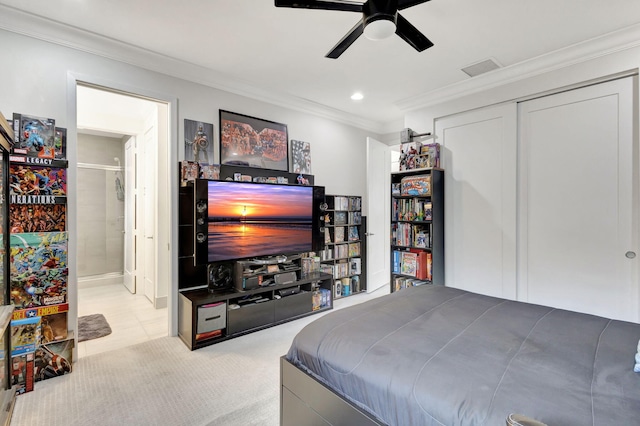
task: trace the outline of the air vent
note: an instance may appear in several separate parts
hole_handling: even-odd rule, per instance
[[[492,59],[486,59],[486,60],[470,65],[461,70],[471,77],[474,77],[481,74],[500,68],[500,65]]]

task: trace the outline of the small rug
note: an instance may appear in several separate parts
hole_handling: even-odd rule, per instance
[[[78,342],[90,340],[110,335],[112,331],[108,323],[102,314],[91,314],[93,315],[82,316],[78,318]]]

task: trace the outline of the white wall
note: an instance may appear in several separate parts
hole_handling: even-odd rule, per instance
[[[640,46],[635,46],[613,49],[609,53],[595,56],[587,60],[574,60],[569,64],[520,80],[489,88],[415,110],[405,114],[405,126],[418,131],[457,132],[460,124],[455,121],[461,116],[468,127],[485,123],[477,114],[501,108],[516,111],[516,101],[531,99],[566,89],[578,87],[637,72],[640,67]],[[498,128],[484,134],[467,132],[460,141],[472,145],[480,145],[489,151],[474,157],[471,150],[457,151],[480,163],[476,169],[486,168],[483,176],[494,170],[509,170],[508,179],[499,175],[492,181],[499,194],[493,198],[486,197],[481,191],[476,193],[477,198],[474,202],[461,191],[457,191],[454,198],[457,205],[484,205],[487,211],[495,212],[496,221],[482,220],[476,213],[478,207],[469,207],[470,212],[446,212],[446,221],[454,221],[457,213],[474,213],[468,219],[459,221],[453,226],[468,226],[476,233],[485,232],[488,226],[498,226],[492,233],[498,237],[503,236],[502,241],[495,239],[496,260],[490,265],[497,265],[500,270],[475,278],[470,274],[471,286],[481,283],[489,276],[492,282],[470,290],[510,298],[516,298],[513,266],[515,262],[513,258],[507,261],[507,257],[515,256],[516,238],[519,242],[522,237],[515,234],[516,209],[522,205],[523,194],[515,194],[516,183],[520,170],[515,152],[518,148],[517,119],[512,112],[507,121],[511,129]],[[464,241],[456,239],[455,231],[445,234],[445,243],[448,255],[454,246],[461,252],[471,235],[465,234]],[[468,257],[467,271],[481,274],[488,263],[482,255]],[[446,178],[452,178],[451,173],[457,169],[450,162],[456,162],[455,152],[450,159],[451,151],[445,146],[441,153],[444,157],[442,162],[448,174]],[[637,112],[633,119],[634,144],[637,154],[639,118]],[[445,259],[448,271],[458,271],[459,265],[450,256]],[[478,239],[484,245],[471,251],[472,255],[488,249],[489,245],[486,238]],[[591,313],[598,313],[597,305],[605,297],[594,297],[590,309]],[[597,294],[602,294],[608,290],[601,286],[588,289]],[[460,283],[448,282],[455,279],[450,273],[447,277],[447,285],[464,286]],[[470,182],[474,188],[486,184],[486,180]],[[459,170],[469,173],[471,169],[458,163]],[[490,147],[500,140],[502,144],[494,150]],[[636,85],[634,94],[637,100],[640,96]],[[525,296],[518,294],[518,300],[527,300]],[[632,185],[639,185],[637,174]],[[451,181],[452,186],[460,182]],[[504,113],[499,117],[508,117]]]
[[[312,168],[316,185],[325,185],[327,193],[365,195],[365,145],[367,136],[380,137],[367,131],[308,114],[250,99],[227,92],[147,70],[103,57],[10,32],[0,29],[0,44],[3,48],[3,56],[13,61],[0,68],[1,87],[0,110],[7,116],[14,112],[24,113],[56,119],[56,126],[68,128],[68,157],[70,164],[68,184],[69,259],[75,259],[77,254],[76,231],[76,172],[74,166],[76,162],[76,126],[75,85],[77,80],[115,88],[174,103],[173,108],[177,115],[170,118],[171,151],[170,156],[177,171],[177,163],[182,157],[183,123],[185,118],[213,123],[215,127],[216,161],[218,161],[218,109],[224,109],[287,124],[290,138],[311,142]],[[77,299],[75,284],[77,277],[74,263],[70,263],[69,283],[70,315],[69,328],[74,329]],[[172,335],[177,332],[177,305],[174,300],[171,307],[174,320],[171,330]],[[158,189],[162,192],[176,194],[176,185]],[[170,286],[175,286],[175,279],[171,279]]]

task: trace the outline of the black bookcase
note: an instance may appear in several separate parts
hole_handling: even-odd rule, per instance
[[[445,285],[444,266],[444,170],[437,168],[425,168],[391,173],[391,267],[390,288],[391,292],[411,286],[428,284]]]

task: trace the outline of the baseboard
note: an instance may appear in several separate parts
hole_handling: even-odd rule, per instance
[[[154,302],[154,306],[156,310],[157,309],[167,308],[168,304],[168,297],[166,296],[162,296],[164,297],[156,297]]]
[[[86,288],[90,288],[102,286],[112,285],[123,284],[123,274],[104,274],[102,275],[97,275],[82,277],[78,278],[78,289]]]

